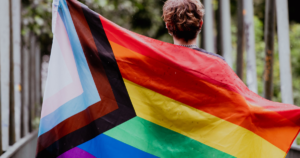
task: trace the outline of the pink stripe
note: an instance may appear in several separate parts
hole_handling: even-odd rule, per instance
[[[77,147],[74,148],[64,153],[58,157],[56,158],[97,158],[84,150],[81,149]]]
[[[73,82],[59,91],[59,92],[43,101],[43,107],[41,117],[42,118],[53,112],[61,106],[67,102],[83,93],[83,91],[79,77],[73,53],[69,39],[65,27],[61,18],[59,14],[57,14],[57,19],[55,35],[55,39],[58,43],[65,62],[70,73],[72,77]]]

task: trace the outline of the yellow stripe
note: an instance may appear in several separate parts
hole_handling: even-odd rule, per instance
[[[159,125],[184,135],[196,140],[207,145],[236,157],[241,158],[284,158],[286,153],[264,139],[250,131],[244,128],[194,108],[169,98],[165,96],[145,88],[125,79],[124,79],[126,87],[128,91],[135,110],[138,116]]]

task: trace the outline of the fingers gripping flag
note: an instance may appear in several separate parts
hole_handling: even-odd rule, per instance
[[[218,158],[249,157],[257,158],[261,157],[284,158],[300,129],[300,109],[295,106],[267,101],[250,91],[223,60],[191,49],[162,42],[131,32],[114,24],[75,0],[56,0],[54,6],[53,17],[53,28],[54,36],[48,76],[41,117],[36,158],[57,157],[61,158],[124,157],[214,157]]]

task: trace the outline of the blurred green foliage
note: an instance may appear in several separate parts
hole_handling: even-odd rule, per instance
[[[168,33],[165,27],[165,25],[161,17],[162,13],[162,7],[165,0],[79,0],[93,10],[99,13],[103,16],[117,24],[132,31],[160,40],[172,43],[172,38]],[[36,35],[41,45],[41,52],[44,54],[50,54],[52,41],[51,23],[52,17],[51,12],[52,0],[22,0],[22,36],[28,33],[32,33]],[[255,15],[254,19],[255,25],[255,34],[257,70],[258,90],[259,94],[263,95],[263,84],[264,62],[265,53],[264,34],[264,13],[265,5],[264,0],[254,0],[254,6]],[[291,49],[291,60],[293,79],[293,84],[295,103],[296,105],[300,106],[300,43],[297,41],[300,40],[300,24],[295,23],[291,23],[290,29]],[[273,101],[281,102],[279,67],[278,47],[277,40],[275,40],[274,69],[274,77],[273,81],[274,85]],[[233,50],[232,54],[235,61],[236,57],[236,53],[237,41],[236,34],[237,30],[236,25],[236,20],[237,0],[230,0],[231,4],[232,25],[231,29],[232,33],[232,42]],[[214,9],[217,10],[217,0],[213,0]],[[232,68],[235,69],[236,65]]]
[[[51,49],[52,41],[52,37],[53,37],[51,29],[52,7],[52,0],[22,0],[22,35],[24,36],[27,34],[35,34],[37,37],[41,47],[41,50],[42,54],[49,54]],[[27,42],[23,39],[23,45]]]
[[[291,48],[291,62],[293,78],[293,83],[294,101],[295,105],[296,105],[300,106],[300,41],[299,43],[300,37],[300,24],[293,23],[291,26],[290,30]]]
[[[161,17],[162,13],[163,0],[96,0],[78,0],[86,5],[91,9],[99,13],[103,16],[117,24],[123,27],[143,35],[160,40],[168,42],[172,42],[172,39],[165,28],[165,25]],[[52,0],[22,0],[22,34],[24,35],[29,32],[33,33],[37,36],[42,47],[42,54],[50,54],[52,41],[53,36],[51,31],[52,13]]]
[[[117,24],[128,29],[133,31],[156,39],[172,42],[172,38],[168,34],[167,30],[165,29],[165,25],[161,17],[162,13],[162,7],[165,1],[161,0],[104,0],[78,0],[85,4],[91,9],[99,13],[103,16]]]

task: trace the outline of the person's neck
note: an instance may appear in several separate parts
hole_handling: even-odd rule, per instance
[[[197,45],[197,41],[196,38],[188,41],[186,41],[183,39],[178,39],[174,37],[173,38],[174,44],[177,45]]]

